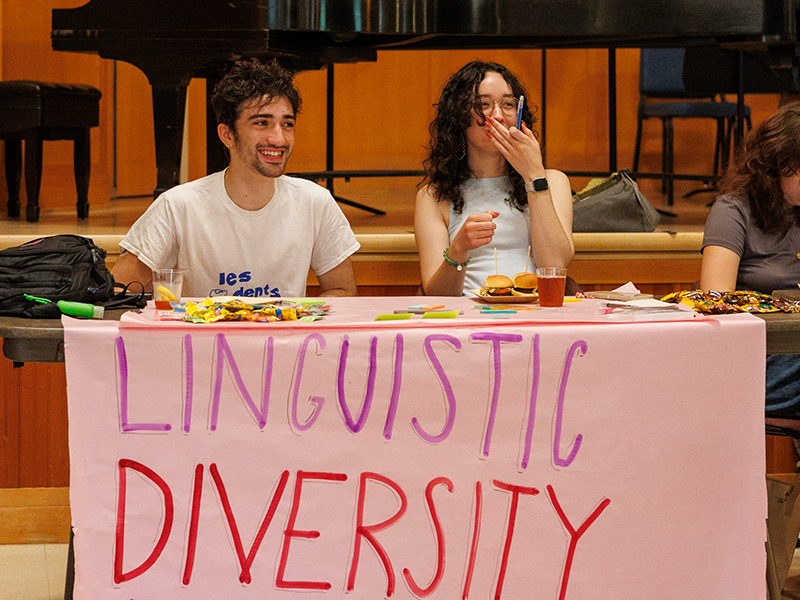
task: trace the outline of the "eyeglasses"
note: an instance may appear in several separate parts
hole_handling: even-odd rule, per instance
[[[492,114],[498,105],[505,116],[516,116],[518,105],[518,100],[514,96],[508,95],[498,100],[494,100],[488,96],[480,96],[476,98],[473,104],[475,111],[487,116]]]

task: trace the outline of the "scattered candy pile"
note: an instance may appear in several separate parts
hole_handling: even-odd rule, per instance
[[[323,318],[328,312],[330,307],[323,300],[278,300],[255,304],[247,303],[240,300],[228,300],[220,303],[210,298],[205,298],[202,302],[196,303],[189,301],[174,306],[172,318],[195,323],[212,323],[222,321],[239,321],[268,322],[294,320],[303,321],[314,321]]]
[[[765,313],[782,311],[795,313],[800,312],[800,302],[792,302],[776,299],[768,295],[753,291],[705,292],[696,290],[676,292],[662,298],[663,302],[684,303],[703,313],[716,314],[743,312]]]

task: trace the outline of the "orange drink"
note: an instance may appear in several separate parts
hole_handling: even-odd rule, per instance
[[[562,268],[545,268],[536,268],[538,283],[539,304],[543,307],[561,307],[563,304],[566,280],[566,269]]]

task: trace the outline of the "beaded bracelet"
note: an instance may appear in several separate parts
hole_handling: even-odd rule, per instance
[[[448,253],[449,247],[444,249],[443,256],[446,264],[452,267],[454,267],[459,271],[460,271],[471,262],[471,257],[468,253],[468,257],[466,261],[462,263],[460,263],[448,257]]]

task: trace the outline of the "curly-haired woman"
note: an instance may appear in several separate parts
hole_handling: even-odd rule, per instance
[[[784,106],[749,134],[743,151],[727,172],[722,187],[723,194],[716,200],[707,218],[704,236],[700,286],[705,291],[752,290],[768,294],[778,289],[794,289],[800,281],[800,103],[794,102]],[[800,418],[800,357],[792,355],[767,356],[767,416]]]
[[[463,67],[449,79],[436,106],[436,115],[430,127],[431,137],[429,155],[425,162],[426,180],[416,196],[415,233],[420,259],[423,292],[427,295],[461,295],[468,290],[481,287],[484,279],[495,272],[510,276],[535,267],[568,267],[574,253],[572,234],[572,197],[568,178],[561,172],[544,168],[540,146],[532,129],[534,122],[533,114],[525,101],[520,128],[516,126],[518,99],[528,95],[516,77],[503,66],[495,63],[473,61]]]

